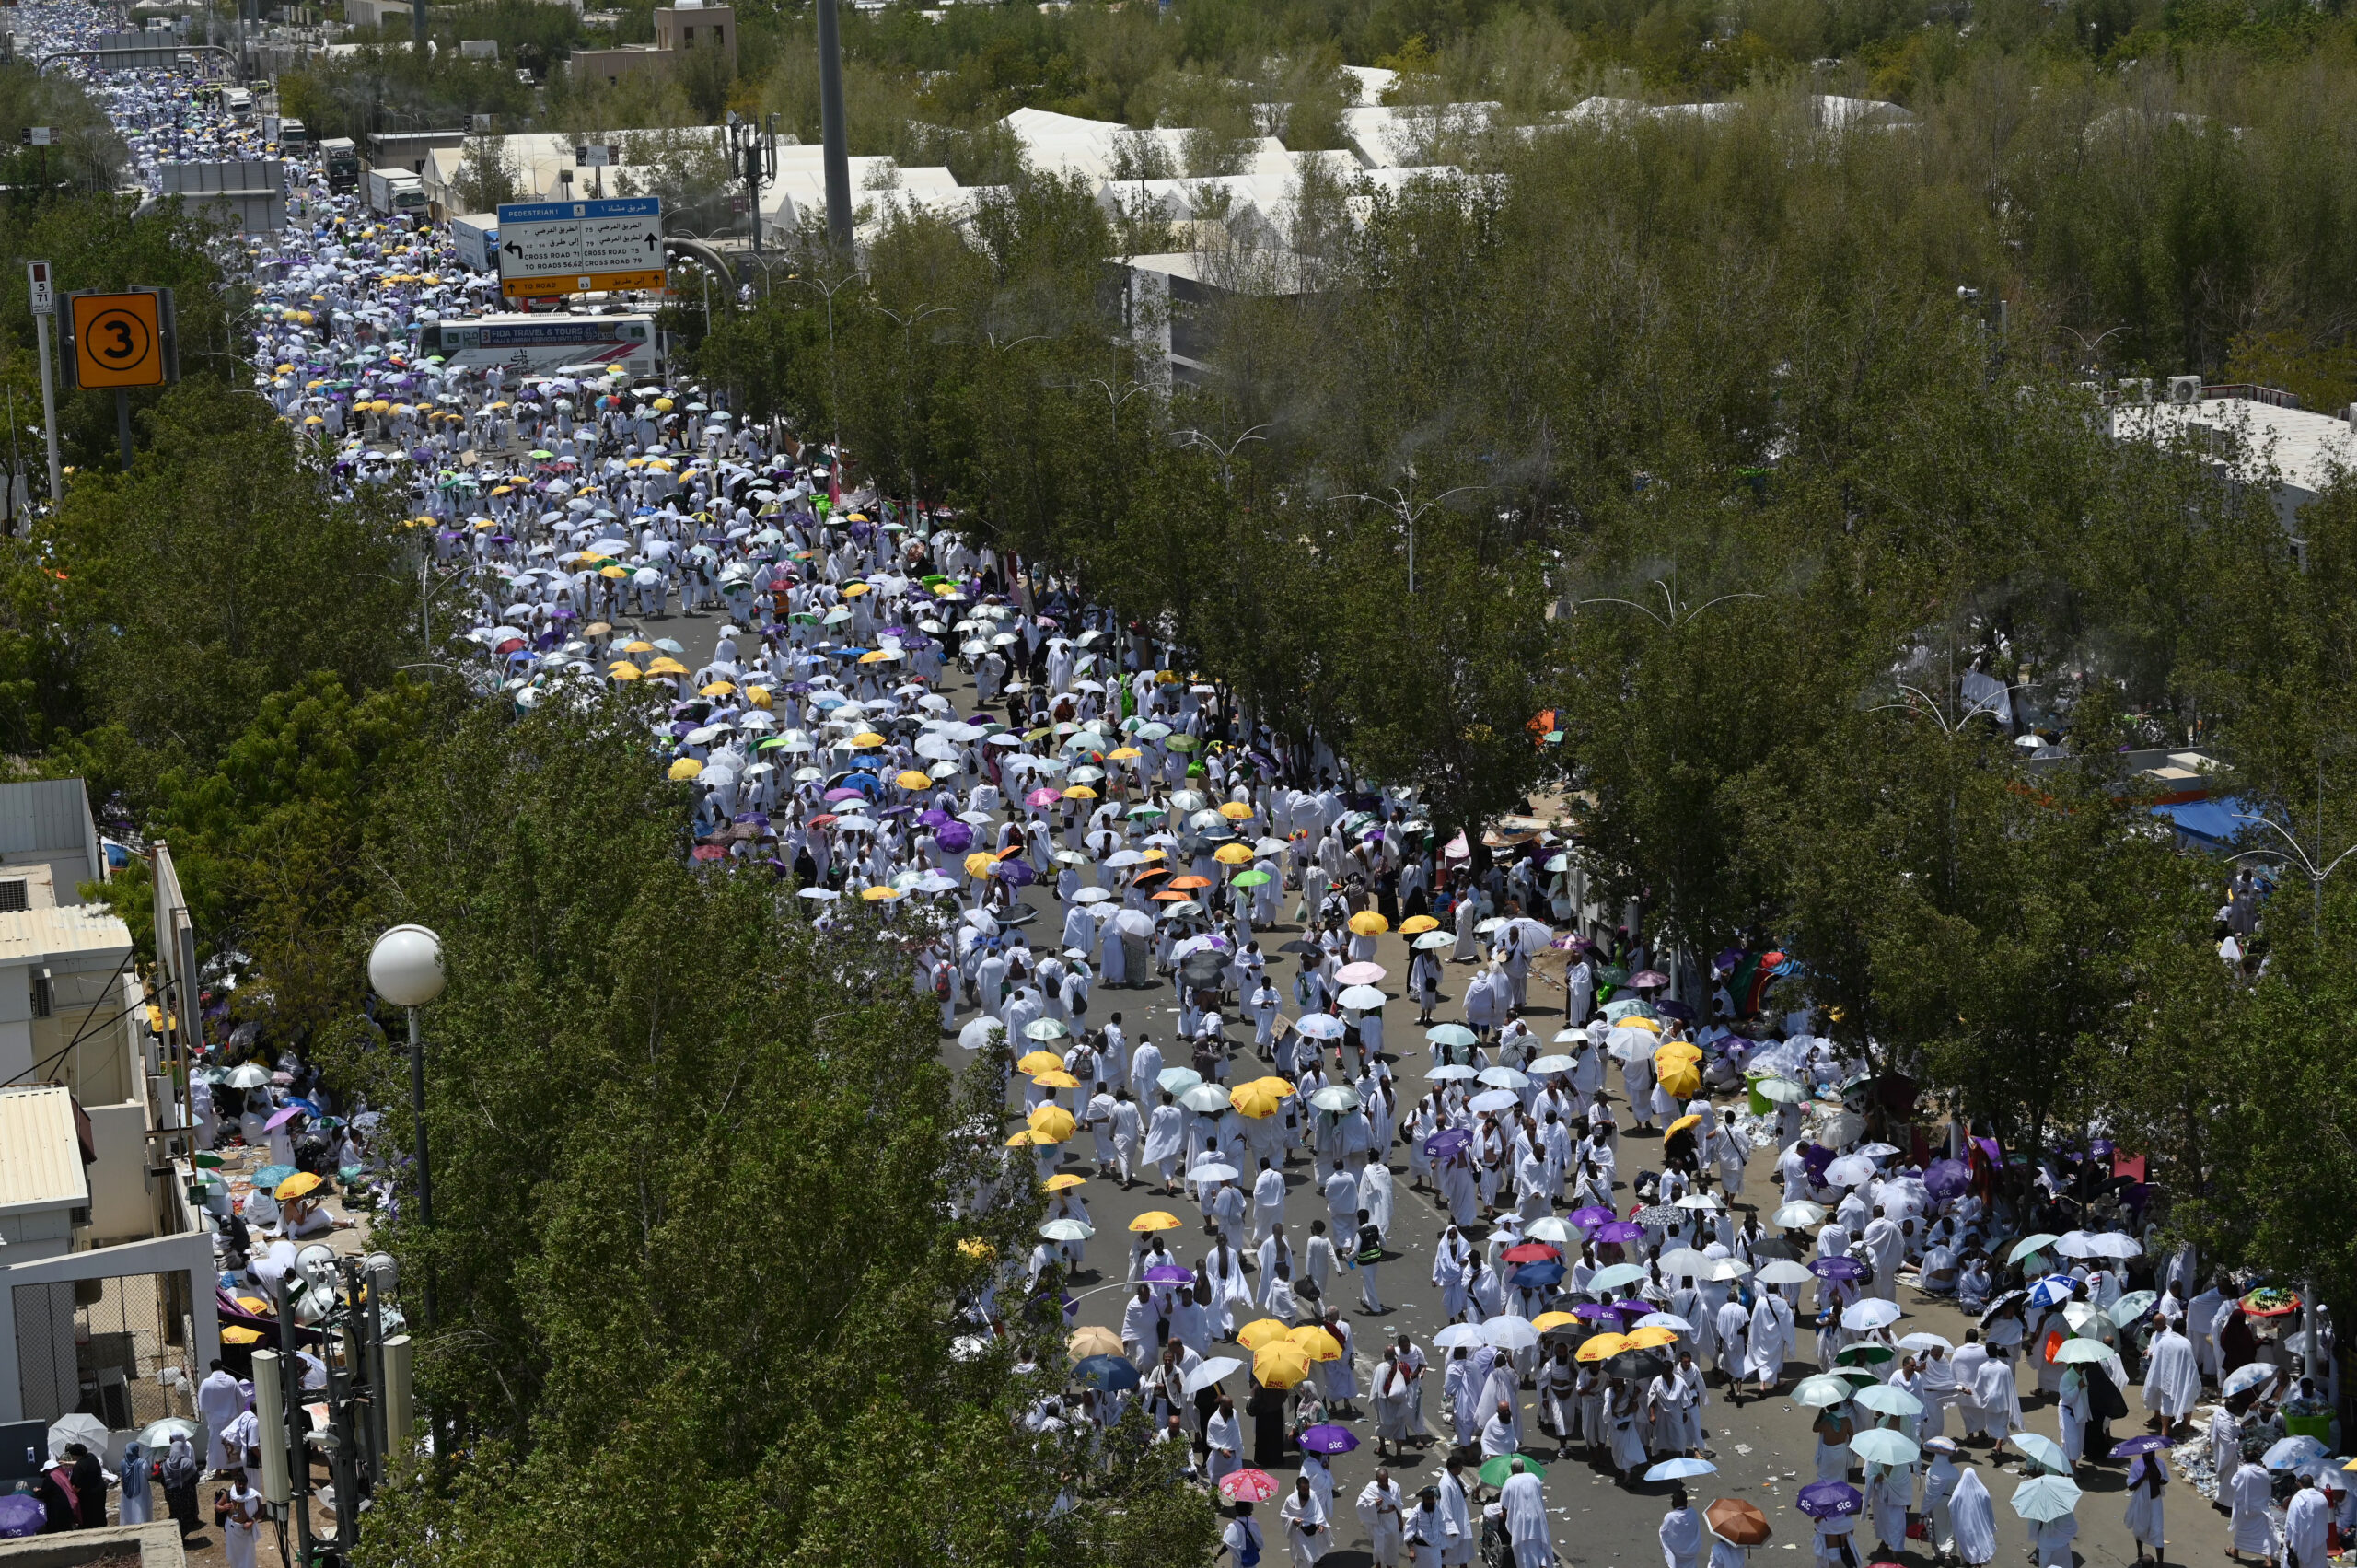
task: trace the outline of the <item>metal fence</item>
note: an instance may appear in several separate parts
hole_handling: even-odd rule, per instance
[[[186,1273],[130,1273],[79,1283],[14,1287],[21,1404],[26,1418],[52,1421],[74,1411],[94,1415],[112,1428],[136,1428],[169,1414],[187,1413],[194,1384],[192,1309]],[[173,1383],[181,1390],[176,1406],[172,1398]]]

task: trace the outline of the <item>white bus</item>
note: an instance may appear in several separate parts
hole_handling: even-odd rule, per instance
[[[645,314],[575,315],[543,314],[495,314],[470,319],[447,319],[422,329],[420,353],[441,355],[449,366],[472,368],[499,365],[523,376],[549,376],[575,366],[601,368],[619,363],[634,377],[655,378],[660,375],[660,356],[652,316]]]

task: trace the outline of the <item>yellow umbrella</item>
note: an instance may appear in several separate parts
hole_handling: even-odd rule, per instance
[[[684,676],[690,673],[686,667],[674,658],[667,656],[651,661],[646,667],[646,673],[654,675],[674,675]]]
[[[1622,1017],[1615,1022],[1614,1028],[1621,1027],[1642,1028],[1657,1035],[1662,1033],[1662,1026],[1655,1020],[1632,1014]]]
[[[698,777],[703,770],[703,762],[691,758],[679,758],[671,764],[668,775],[671,781],[688,781]]]
[[[1582,1344],[1575,1353],[1575,1359],[1582,1362],[1600,1362],[1630,1347],[1628,1339],[1620,1334],[1608,1332],[1592,1337]]]
[[[902,788],[913,790],[929,788],[935,784],[929,774],[918,770],[907,770],[896,775],[894,782]]]
[[[1074,784],[1065,787],[1062,793],[1064,799],[1095,799],[1099,797],[1098,793],[1087,784]]]
[[[263,1337],[261,1330],[233,1325],[220,1330],[218,1338],[226,1344],[249,1345],[261,1342]]]
[[[1414,935],[1440,928],[1440,923],[1435,917],[1429,915],[1411,916],[1400,924],[1399,931],[1402,935]]]
[[[1629,1347],[1633,1349],[1655,1348],[1674,1343],[1678,1337],[1676,1331],[1665,1326],[1636,1328],[1626,1336]]]
[[[1700,1046],[1689,1040],[1674,1040],[1666,1041],[1655,1049],[1655,1061],[1657,1066],[1675,1061],[1697,1063],[1701,1060],[1703,1053]]]
[[[902,896],[901,890],[886,886],[870,886],[862,890],[861,897],[864,901],[894,901]]]
[[[1075,1361],[1097,1354],[1126,1356],[1126,1352],[1118,1335],[1111,1330],[1100,1325],[1087,1325],[1074,1330],[1068,1340],[1068,1354]]]
[[[1125,746],[1106,753],[1107,761],[1122,761],[1136,760],[1143,755],[1137,748]]]
[[[847,598],[859,597],[872,590],[871,586],[864,582],[854,582],[844,587],[842,596]]]
[[[1239,1114],[1257,1120],[1264,1120],[1278,1113],[1284,1097],[1293,1092],[1292,1086],[1281,1079],[1264,1078],[1239,1086],[1232,1091],[1231,1105]]]
[[[1085,1179],[1077,1175],[1064,1173],[1051,1177],[1043,1184],[1043,1191],[1055,1192],[1072,1190],[1085,1184]]]
[[[885,738],[878,734],[865,731],[852,736],[849,743],[853,749],[864,749],[879,748],[885,744]]]
[[[862,655],[857,662],[862,665],[876,665],[892,661],[900,656],[888,649],[878,649]]]
[[[1229,843],[1222,846],[1214,852],[1213,858],[1219,865],[1238,865],[1248,864],[1255,857],[1250,847],[1238,843]]]
[[[1252,815],[1252,807],[1242,803],[1230,801],[1221,805],[1216,808],[1222,816],[1235,821],[1245,820]]]
[[[746,697],[752,706],[762,709],[771,709],[774,706],[771,691],[766,688],[759,686],[748,686],[745,690]]]
[[[610,668],[609,673],[610,678],[620,681],[633,681],[642,679],[642,672],[633,665],[623,662],[617,664]]]
[[[1016,1070],[1028,1076],[1044,1072],[1060,1070],[1064,1065],[1062,1058],[1050,1051],[1035,1050],[1023,1056],[1016,1064]]]
[[[615,564],[609,564],[600,568],[598,574],[601,577],[609,579],[621,579],[629,575],[625,568]]]
[[[1247,1349],[1255,1352],[1271,1343],[1287,1341],[1292,1331],[1290,1326],[1276,1318],[1271,1318],[1257,1320],[1247,1324],[1236,1333],[1237,1342]]]
[[[283,1201],[302,1197],[322,1185],[322,1179],[313,1172],[299,1171],[283,1179],[273,1191],[273,1198]]]
[[[1664,1090],[1679,1100],[1692,1099],[1701,1092],[1701,1081],[1699,1071],[1691,1063],[1678,1063],[1673,1067],[1659,1069],[1659,1083]]]
[[[1033,1083],[1039,1086],[1052,1088],[1078,1087],[1078,1081],[1070,1073],[1060,1069],[1042,1072],[1033,1075]]]
[[[709,697],[724,697],[733,694],[736,689],[733,683],[724,680],[715,680],[700,689],[699,695]]]
[[[1184,1223],[1177,1216],[1166,1211],[1149,1211],[1133,1219],[1126,1228],[1133,1232],[1144,1233],[1179,1228]]]
[[[1298,1346],[1286,1342],[1271,1344],[1256,1353],[1253,1367],[1254,1377],[1266,1388],[1285,1388],[1297,1385],[1308,1376],[1311,1361]]]
[[[1542,1333],[1554,1328],[1576,1323],[1580,1320],[1571,1312],[1554,1311],[1542,1314],[1532,1321],[1533,1327]]]
[[[1388,930],[1388,922],[1380,913],[1370,910],[1353,915],[1348,922],[1349,929],[1355,934],[1364,935],[1379,935]]]
[[[1665,1143],[1669,1136],[1688,1128],[1698,1125],[1701,1120],[1700,1114],[1681,1117],[1670,1123],[1665,1130]]]
[[[1342,1348],[1339,1341],[1322,1326],[1311,1324],[1293,1329],[1286,1337],[1300,1348],[1314,1361],[1324,1362],[1341,1359]]]
[[[1046,1135],[1050,1141],[1061,1143],[1072,1136],[1076,1125],[1074,1113],[1059,1105],[1046,1104],[1034,1109],[1026,1121],[1032,1131]]]
[[[1054,1145],[1063,1140],[1051,1137],[1035,1130],[1028,1128],[1014,1134],[1006,1140],[1006,1147]]]
[[[989,875],[991,866],[995,863],[995,857],[987,851],[977,851],[969,854],[963,863],[966,873],[972,877],[981,877]]]

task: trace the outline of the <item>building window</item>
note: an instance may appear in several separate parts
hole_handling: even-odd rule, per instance
[[[23,912],[29,909],[28,880],[23,878],[0,881],[0,912]]]

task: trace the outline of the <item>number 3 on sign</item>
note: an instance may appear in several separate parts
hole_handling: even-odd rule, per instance
[[[69,296],[75,383],[83,389],[121,389],[162,386],[171,379],[164,344],[163,296],[151,292],[110,294],[78,294]]]

